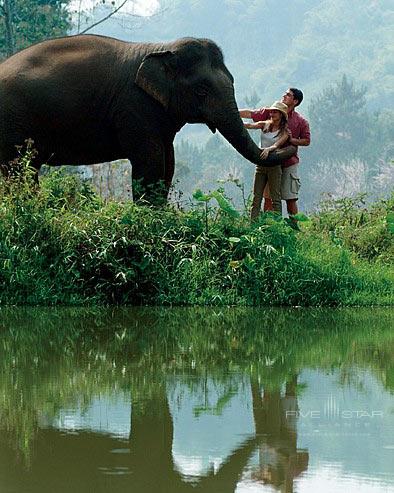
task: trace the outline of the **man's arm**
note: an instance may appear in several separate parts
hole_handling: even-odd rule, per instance
[[[310,136],[310,131],[309,124],[305,119],[302,126],[301,125],[300,134],[298,138],[293,138],[292,135],[289,142],[293,145],[296,146],[309,146],[311,141]]]
[[[239,110],[239,114],[241,118],[249,118],[254,120],[255,121],[260,121],[269,119],[270,115],[268,110],[264,107],[261,107],[263,108],[253,110],[249,109],[243,109]]]
[[[310,144],[310,139],[308,138],[291,138],[289,142],[290,142],[291,145],[298,146],[309,146]]]

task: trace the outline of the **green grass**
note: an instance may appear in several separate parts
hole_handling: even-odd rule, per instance
[[[246,214],[239,214],[219,189],[208,196],[199,191],[195,195],[197,204],[185,212],[171,205],[161,208],[118,202],[103,202],[90,187],[75,177],[54,173],[42,178],[40,188],[32,193],[29,173],[25,173],[0,189],[0,304],[59,305],[141,304],[154,305],[335,306],[358,305],[389,305],[394,303],[393,236],[389,225],[394,199],[382,202],[360,212],[357,204],[332,204],[319,215],[301,223],[301,232],[295,231],[285,222],[266,214],[258,223],[251,225]]]
[[[323,234],[337,244],[344,247],[353,252],[360,258],[372,261],[378,260],[388,263],[394,261],[394,192],[390,198],[381,200],[367,207],[364,195],[336,200],[330,200],[323,203],[321,212],[313,218],[313,230]]]

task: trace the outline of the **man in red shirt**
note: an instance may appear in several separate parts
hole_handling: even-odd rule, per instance
[[[289,88],[282,96],[281,101],[288,106],[288,114],[289,144],[296,146],[309,146],[310,142],[310,130],[308,121],[294,109],[303,101],[303,95],[302,91],[296,88]],[[299,160],[298,151],[295,155],[286,160],[282,164],[282,180],[281,189],[282,199],[286,201],[287,207],[287,211],[290,216],[297,214],[298,210],[297,204],[300,181],[298,173]],[[264,107],[257,110],[243,109],[239,111],[241,118],[249,118],[256,122],[270,119],[270,114],[268,109]],[[266,189],[265,196],[264,211],[272,210],[272,202]]]

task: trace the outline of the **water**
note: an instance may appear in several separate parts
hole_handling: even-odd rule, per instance
[[[0,493],[198,492],[235,493],[270,492],[369,493],[394,492],[394,317],[389,309],[344,309],[340,310],[284,309],[37,309],[0,309]]]

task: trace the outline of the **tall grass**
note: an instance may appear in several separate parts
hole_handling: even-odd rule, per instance
[[[274,305],[298,305],[307,306],[369,304],[390,304],[394,302],[391,236],[379,243],[379,255],[365,255],[366,234],[361,246],[340,235],[348,218],[339,207],[333,212],[324,212],[301,226],[301,232],[295,231],[284,221],[265,214],[257,224],[251,225],[246,214],[238,214],[219,189],[211,194],[196,193],[197,204],[185,212],[171,205],[159,209],[150,206],[101,200],[87,184],[58,172],[42,178],[40,189],[33,188],[29,172],[24,172],[0,188],[0,303],[44,305],[68,304],[233,305],[253,306]],[[371,242],[376,244],[376,236],[371,235]]]
[[[334,242],[347,248],[361,258],[372,261],[376,260],[388,263],[394,261],[394,190],[391,197],[379,201],[371,205],[367,205],[365,194],[334,200],[328,200],[323,202],[320,213],[313,218],[313,230],[322,233]]]

